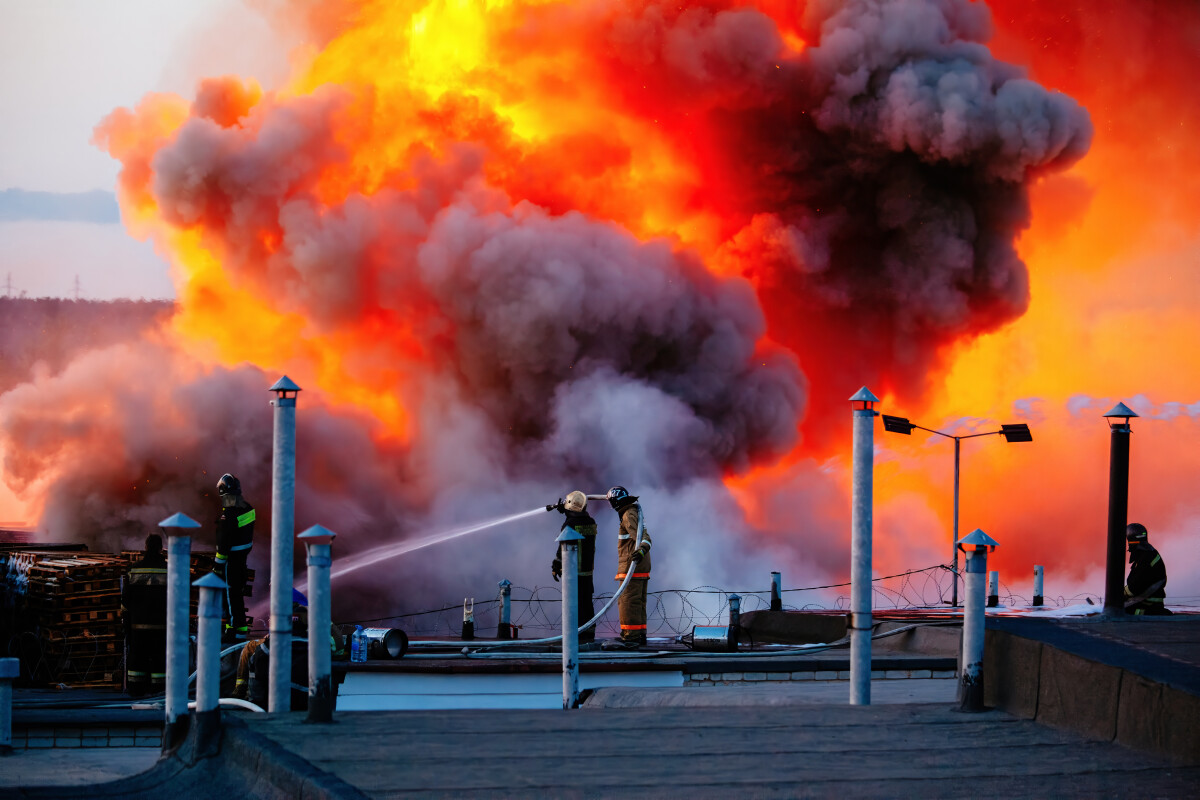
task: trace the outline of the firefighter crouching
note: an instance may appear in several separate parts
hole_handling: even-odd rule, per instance
[[[594,591],[594,566],[597,530],[596,522],[586,510],[587,495],[580,491],[573,491],[555,506],[548,506],[546,510],[558,510],[566,516],[560,531],[569,526],[584,537],[579,550],[577,597],[578,623],[582,625],[591,620],[594,615],[593,595]],[[561,548],[556,552],[552,565],[552,574],[556,582],[562,575]],[[578,635],[579,643],[589,643],[595,640],[595,625]]]
[[[607,498],[619,517],[618,542],[618,567],[615,579],[619,582],[624,581],[628,573],[632,571],[632,579],[618,600],[618,605],[621,633],[621,644],[631,649],[644,645],[647,640],[647,595],[651,566],[650,549],[652,545],[649,531],[643,528],[640,546],[638,542],[639,516],[638,497],[630,495],[623,486],[615,486],[608,492]]]
[[[248,700],[265,709],[268,705],[270,665],[270,637],[248,641],[242,649],[239,659],[234,694],[235,698]],[[290,710],[307,710],[308,694],[308,658],[307,601],[301,593],[293,589],[292,628],[292,667],[290,701]],[[345,640],[335,625],[331,624],[329,634],[329,646],[333,660],[345,660]]]
[[[231,474],[224,474],[219,481],[217,487],[222,509],[216,524],[216,571],[227,584],[224,600],[224,615],[226,619],[223,641],[227,643],[246,640],[248,632],[248,622],[246,617],[244,599],[247,576],[247,561],[252,547],[255,517],[255,509],[243,498],[239,479]]]
[[[145,541],[145,548],[141,560],[129,569],[122,588],[122,605],[126,645],[126,684],[128,693],[135,697],[165,691],[167,596],[167,572],[166,561],[162,551],[162,538],[157,534],[150,534]]]
[[[1140,523],[1129,523],[1126,531],[1130,567],[1124,591],[1126,613],[1134,615],[1172,615],[1171,611],[1165,607],[1165,588],[1167,577],[1164,561],[1156,549],[1148,543],[1148,529]]]

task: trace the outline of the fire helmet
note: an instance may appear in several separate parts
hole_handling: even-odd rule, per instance
[[[620,511],[637,501],[638,498],[629,494],[626,488],[622,486],[614,486],[607,492],[607,498],[614,510]]]
[[[577,490],[567,495],[564,505],[567,511],[578,512],[582,512],[586,507],[587,496],[582,492]]]
[[[1127,542],[1132,543],[1143,542],[1147,541],[1148,533],[1147,529],[1142,523],[1131,523],[1127,525],[1126,534]]]
[[[225,473],[219,480],[216,487],[218,491],[219,495],[237,495],[241,494],[240,482],[233,474]]]

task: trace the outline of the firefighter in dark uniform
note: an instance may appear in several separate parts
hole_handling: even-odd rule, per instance
[[[573,491],[555,506],[547,506],[547,510],[557,510],[565,515],[560,531],[569,526],[584,537],[579,550],[577,598],[578,619],[580,626],[591,620],[594,615],[593,595],[594,591],[594,566],[597,530],[596,522],[586,511],[587,497],[582,491]],[[562,575],[561,551],[559,547],[552,563],[552,574],[556,582]],[[579,643],[593,642],[595,638],[595,625],[579,634]]]
[[[143,696],[151,692],[162,692],[165,688],[167,597],[167,572],[166,561],[162,551],[162,538],[157,534],[150,534],[145,541],[145,549],[140,559],[129,569],[122,587],[122,608],[126,639],[126,685],[130,696]]]
[[[240,655],[234,694],[235,698],[246,699],[265,709],[268,704],[269,686],[270,638],[248,640]],[[308,687],[307,650],[308,646],[307,599],[293,588],[292,627],[292,674],[290,698],[290,710],[307,710]],[[332,660],[345,660],[345,639],[335,624],[330,625],[329,639]]]
[[[226,619],[224,642],[246,641],[248,632],[248,624],[245,611],[244,594],[247,577],[247,560],[252,547],[255,516],[255,509],[243,498],[239,480],[231,474],[224,474],[219,481],[217,487],[222,509],[216,524],[216,571],[227,584],[224,607],[224,615]]]
[[[1124,590],[1126,599],[1125,603],[1126,613],[1136,615],[1171,615],[1171,611],[1165,607],[1165,587],[1167,580],[1165,565],[1160,554],[1148,541],[1148,530],[1142,523],[1130,523],[1127,527],[1127,538],[1130,568]]]
[[[618,568],[615,580],[624,581],[628,573],[633,573],[628,586],[617,601],[621,632],[620,644],[628,648],[635,649],[647,643],[647,605],[648,585],[651,569],[650,549],[652,545],[649,531],[645,529],[636,496],[631,496],[623,486],[615,486],[608,492],[607,498],[619,517],[618,540]],[[642,529],[640,544],[638,540],[639,525]]]

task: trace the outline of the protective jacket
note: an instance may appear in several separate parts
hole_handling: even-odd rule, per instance
[[[1147,542],[1137,542],[1129,546],[1129,559],[1130,567],[1125,587],[1125,595],[1127,599],[1145,595],[1140,601],[1128,607],[1127,613],[1140,615],[1145,614],[1155,615],[1172,613],[1165,607],[1165,588],[1167,577],[1164,561],[1156,549]]]
[[[632,567],[634,571],[629,584],[618,600],[618,608],[622,641],[635,645],[645,644],[647,636],[647,604],[648,582],[651,570],[650,548],[652,544],[648,530],[642,531],[640,548],[638,543],[639,511],[637,505],[631,505],[620,512],[620,525],[618,531],[618,566],[615,580],[623,582]],[[631,563],[636,552],[643,556],[636,564]]]
[[[165,684],[167,599],[167,569],[163,553],[148,553],[128,571],[122,590],[122,605],[127,647],[126,666],[127,690],[135,695],[162,688]]]
[[[240,496],[236,505],[223,508],[216,524],[216,567],[227,585],[224,607],[226,619],[226,632],[237,638],[245,638],[248,628],[244,604],[245,588],[247,577],[247,560],[252,547],[255,518],[255,509]]]
[[[618,565],[615,579],[621,582],[625,578],[634,553],[638,550],[637,539],[639,520],[639,514],[637,505],[632,505],[621,512],[620,525],[618,532]],[[651,569],[650,549],[652,544],[648,530],[643,530],[641,548],[644,557],[635,567],[634,580],[649,580]]]
[[[595,520],[585,511],[578,512],[567,509],[564,513],[566,518],[559,531],[571,527],[585,538],[579,544],[579,566],[577,592],[577,602],[578,620],[580,625],[590,621],[595,612],[593,601],[594,591],[594,564],[598,529]],[[561,554],[561,546],[556,551],[552,566],[553,573],[557,576],[562,573]],[[595,637],[595,626],[579,634],[579,642],[592,642]]]
[[[596,546],[597,526],[595,520],[586,511],[578,512],[568,510],[564,512],[566,518],[560,527],[560,531],[571,527],[584,537],[579,550],[579,577],[593,577]],[[554,572],[561,574],[561,561],[560,550],[556,550],[553,566]]]

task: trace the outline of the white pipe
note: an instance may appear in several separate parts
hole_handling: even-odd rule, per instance
[[[985,609],[984,585],[987,557],[986,548],[981,547],[973,552],[968,552],[965,566],[964,585],[965,598],[962,643],[962,670],[958,698],[960,708],[965,711],[983,711],[982,665],[984,653]]]
[[[511,590],[512,582],[506,579],[499,582],[500,594],[500,617],[498,625],[497,638],[507,640],[513,638],[512,634],[513,630],[511,626]]]
[[[271,657],[269,661],[269,677],[268,710],[273,713],[290,711],[292,652],[291,594],[293,582],[295,463],[295,438],[296,396],[286,396],[294,384],[284,376],[272,388],[278,395],[272,402],[274,409],[271,544],[271,588],[269,634],[271,642]]]
[[[218,708],[220,692],[220,680],[221,594],[227,585],[213,573],[195,582],[199,588],[197,666],[196,709],[201,712],[211,711]]]
[[[18,658],[6,657],[0,659],[0,756],[12,752],[12,683],[15,678],[19,677],[20,663]]]
[[[1035,565],[1034,570],[1034,588],[1032,606],[1039,607],[1044,604],[1043,581],[1044,567],[1041,565]]]
[[[998,571],[990,571],[988,574],[988,586],[987,607],[998,607]]]
[[[780,571],[771,572],[772,580],[771,598],[770,605],[771,610],[782,610],[782,579]]]
[[[563,566],[562,581],[562,599],[561,606],[563,633],[562,655],[563,673],[563,709],[572,709],[578,706],[579,683],[578,599],[578,566],[579,542],[584,537],[568,526],[559,538],[561,562]]]
[[[870,705],[872,611],[872,560],[874,425],[874,413],[871,402],[861,402],[863,408],[853,409],[853,440],[852,523],[851,608],[850,704],[855,705]],[[874,396],[865,388],[854,397],[869,397],[874,401]]]
[[[165,713],[168,737],[175,733],[182,733],[180,719],[187,714],[189,661],[190,657],[189,624],[190,589],[189,584],[190,562],[190,535],[171,535],[171,529],[165,529],[168,533],[167,541],[168,557],[167,642],[165,688]]]
[[[323,541],[318,543],[308,543],[307,565],[308,581],[308,619],[309,625],[308,648],[308,722],[331,722],[334,702],[331,669],[331,655],[328,638],[331,627],[331,606],[330,573],[332,561],[330,544]]]
[[[228,707],[239,708],[260,713],[266,713],[264,709],[257,705],[249,701],[235,698],[219,698],[219,707]],[[190,701],[187,708],[194,710],[197,708],[197,701]]]

